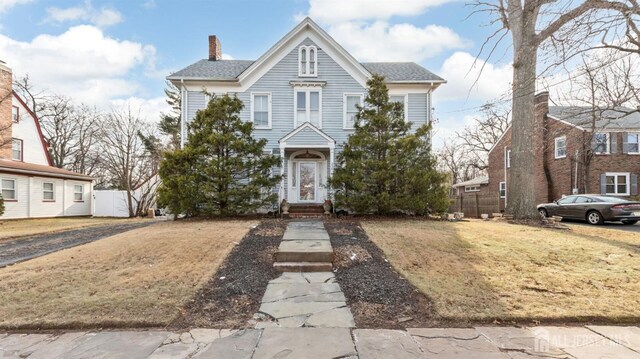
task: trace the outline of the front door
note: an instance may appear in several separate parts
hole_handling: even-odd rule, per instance
[[[317,192],[317,162],[313,161],[299,161],[298,164],[298,175],[299,181],[298,192],[299,190],[298,197],[300,202],[316,202]]]

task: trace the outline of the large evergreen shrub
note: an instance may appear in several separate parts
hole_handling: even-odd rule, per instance
[[[389,214],[395,212],[411,213],[420,215],[445,211],[449,205],[446,183],[446,175],[437,171],[435,157],[431,154],[430,135],[430,125],[426,124],[412,131],[412,124],[404,119],[403,104],[390,101],[384,78],[376,75],[367,82],[368,90],[364,106],[359,107],[356,119],[355,131],[349,138],[338,158],[338,165],[330,181],[331,186],[335,189],[335,204],[359,213]]]

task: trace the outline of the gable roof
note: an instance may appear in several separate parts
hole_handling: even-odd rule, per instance
[[[49,166],[53,166],[51,155],[49,151],[48,144],[44,138],[39,120],[30,108],[26,104],[22,98],[13,90],[12,91],[13,96],[17,99],[20,104],[27,112],[34,122],[43,150]]]
[[[282,143],[286,143],[286,141],[292,138],[302,131],[306,129],[310,129],[326,140],[328,144],[329,143],[335,144],[335,140],[312,124],[308,122],[306,122],[301,125],[284,136],[277,142]]]
[[[347,71],[355,78],[364,84],[373,72],[384,76],[389,83],[445,83],[446,81],[423,67],[413,62],[378,62],[360,63],[327,33],[311,19],[307,17],[259,58],[255,61],[249,60],[210,60],[206,59],[200,60],[168,76],[168,80],[200,80],[241,82],[249,78],[254,74],[260,74],[262,68],[267,66],[269,62],[284,56],[292,46],[297,46],[297,42],[308,36],[315,42],[325,43],[330,46],[323,46],[323,50],[336,61],[341,61],[348,66]]]
[[[599,129],[617,130],[630,129],[640,129],[640,111],[631,109],[626,107],[614,107],[616,108],[602,110],[602,114],[600,119],[595,122],[595,127]],[[591,128],[592,114],[592,108],[588,106],[550,106],[548,115],[557,120],[563,121],[578,127],[585,129]]]
[[[454,188],[466,186],[481,185],[490,183],[489,182],[489,177],[487,176],[480,176],[470,180],[458,183],[453,185]]]

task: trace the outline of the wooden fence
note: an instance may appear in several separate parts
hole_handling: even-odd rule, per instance
[[[500,213],[500,199],[498,195],[477,193],[473,194],[466,193],[455,197],[451,197],[451,201],[452,203],[449,208],[449,213],[458,212],[463,212],[466,217],[474,217],[479,218],[481,214],[489,214],[490,217],[492,213]]]

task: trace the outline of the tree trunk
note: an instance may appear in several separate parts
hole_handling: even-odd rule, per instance
[[[535,147],[536,131],[534,108],[537,52],[537,47],[535,43],[535,21],[528,19],[526,13],[516,12],[515,16],[522,16],[524,21],[515,21],[511,23],[520,25],[511,27],[514,46],[513,105],[512,121],[511,178],[511,185],[507,186],[509,202],[507,212],[512,214],[517,218],[533,218],[537,217],[536,202],[536,172],[541,170],[536,164],[536,151]]]

